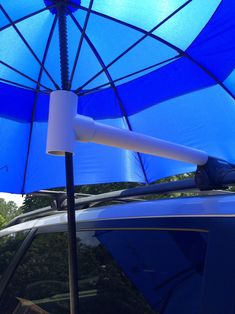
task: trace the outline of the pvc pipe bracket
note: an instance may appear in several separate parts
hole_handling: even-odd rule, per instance
[[[66,152],[74,153],[75,145],[76,140],[87,142],[92,142],[135,151],[143,153],[181,161],[198,165],[203,165],[207,163],[208,159],[208,155],[203,151],[178,144],[173,143],[134,132],[128,130],[116,128],[111,126],[102,124],[97,122],[91,118],[77,114],[77,103],[78,99],[77,95],[70,91],[58,90],[51,93],[50,98],[50,104],[48,128],[47,153],[59,156],[64,156]]]

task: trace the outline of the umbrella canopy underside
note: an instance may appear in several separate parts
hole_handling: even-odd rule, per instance
[[[235,71],[235,47],[234,42],[235,24],[234,20],[235,10],[235,0],[214,0],[210,1],[196,0],[144,1],[140,0],[110,1],[93,0],[66,1],[69,66],[69,88],[79,96],[78,113],[89,116],[103,123],[135,131],[206,151],[209,155],[225,159],[235,163]],[[64,1],[22,0],[0,0],[0,135],[0,191],[25,194],[40,189],[65,185],[64,158],[46,155],[46,143],[49,97],[51,91],[61,88],[61,72],[58,30],[58,19],[56,7]],[[75,184],[89,184],[124,181],[150,183],[163,177],[195,170],[195,166],[184,163],[90,143],[77,143],[74,159]]]

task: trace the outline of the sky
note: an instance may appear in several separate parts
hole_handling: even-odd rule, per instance
[[[22,205],[24,199],[24,195],[23,198],[21,195],[17,194],[4,193],[0,193],[0,198],[4,198],[7,202],[10,201],[14,201],[17,205],[18,207]]]

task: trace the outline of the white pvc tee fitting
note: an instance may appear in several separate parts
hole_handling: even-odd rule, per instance
[[[47,153],[50,154],[60,156],[64,156],[66,151],[67,152],[73,153],[76,139],[73,123],[75,117],[77,113],[77,105],[78,99],[77,95],[72,92],[63,90],[56,90],[58,91],[53,91],[50,95],[49,119],[48,124],[47,149]]]

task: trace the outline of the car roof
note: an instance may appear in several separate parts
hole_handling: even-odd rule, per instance
[[[185,197],[165,199],[141,202],[134,202],[126,204],[120,204],[80,210],[76,212],[76,222],[83,222],[109,220],[131,219],[152,218],[163,218],[202,217],[235,217],[235,193],[231,194],[221,195],[203,196]],[[12,233],[22,231],[33,228],[39,228],[47,226],[66,225],[67,221],[67,215],[66,211],[62,211],[50,216],[34,219],[11,226],[0,231],[0,237]]]

